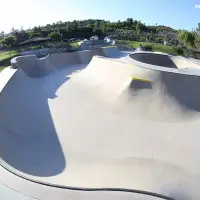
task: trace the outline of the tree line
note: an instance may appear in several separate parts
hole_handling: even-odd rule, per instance
[[[163,42],[164,39],[168,39],[163,35],[159,33],[170,32],[177,33],[177,31],[169,27],[157,25],[153,26],[147,26],[143,23],[141,21],[135,20],[131,18],[127,18],[126,20],[122,21],[118,20],[117,22],[112,22],[104,20],[93,19],[83,20],[77,20],[65,22],[59,21],[57,23],[49,24],[42,26],[36,26],[31,29],[24,30],[23,27],[19,30],[12,29],[10,34],[6,35],[2,32],[0,34],[0,44],[6,47],[12,47],[18,45],[22,42],[28,39],[36,37],[49,37],[56,41],[60,41],[63,39],[78,38],[82,39],[85,38],[89,38],[94,35],[98,35],[100,37],[104,37],[108,35],[113,35],[119,39],[126,38],[133,40],[145,40],[147,36],[147,40],[154,40],[158,42]]]
[[[191,32],[186,30],[182,30],[178,32],[178,38],[181,43],[186,47],[192,49],[197,49],[197,51],[200,47],[200,24],[199,22],[197,29],[196,27],[196,31],[191,31]]]
[[[143,41],[152,41],[158,43],[163,43],[165,40],[172,44],[178,44],[179,42],[188,47],[193,48],[200,48],[200,39],[199,35],[200,31],[200,23],[199,23],[196,31],[191,32],[184,30],[176,30],[166,26],[160,25],[148,26],[140,21],[128,18],[123,21],[112,22],[104,20],[95,19],[81,20],[77,20],[65,22],[59,21],[52,24],[48,24],[44,26],[36,26],[31,29],[24,30],[23,27],[19,30],[12,28],[11,33],[6,35],[2,31],[0,34],[0,44],[5,47],[13,47],[18,45],[22,42],[29,39],[36,37],[49,37],[56,41],[60,41],[64,39],[77,38],[83,39],[85,38],[89,38],[94,35],[97,35],[102,38],[108,35],[111,35],[117,39],[121,39]]]

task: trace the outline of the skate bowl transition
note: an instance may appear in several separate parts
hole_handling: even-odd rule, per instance
[[[11,62],[12,66],[4,70],[0,75],[0,111],[0,182],[19,194],[25,195],[26,199],[114,199],[160,199],[195,200],[200,198],[200,171],[200,147],[199,143],[200,117],[200,76],[198,60],[192,60],[181,57],[158,53],[142,52],[128,53],[120,52],[113,47],[95,50],[56,54],[38,59],[34,56],[22,56],[14,58]]]

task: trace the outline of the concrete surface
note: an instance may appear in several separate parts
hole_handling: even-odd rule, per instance
[[[142,63],[144,57],[140,56],[140,61],[131,59],[128,55],[118,52],[116,57],[111,59],[103,57],[114,54],[117,49],[103,49],[94,51],[86,51],[64,54],[56,54],[40,59],[33,56],[19,57],[12,60],[13,69],[8,69],[12,75],[1,82],[3,86],[0,97],[0,151],[1,165],[19,175],[37,181],[55,185],[86,188],[121,188],[143,190],[161,194],[177,199],[199,199],[200,175],[199,171],[200,161],[199,151],[200,105],[200,97],[198,87],[200,80],[197,71],[181,71],[177,68],[162,67]],[[4,169],[0,167],[0,181],[22,193],[38,199],[48,199],[51,190],[12,175]],[[52,197],[59,194],[58,199],[79,199],[76,192],[62,191],[58,189],[52,189],[51,193]],[[125,198],[123,194],[119,194],[118,199],[140,199],[137,194],[129,194]],[[106,192],[102,199],[116,199],[113,193]],[[81,199],[92,199],[92,193],[79,195]],[[95,199],[102,198],[102,193],[95,193]],[[1,76],[7,76],[8,72],[3,71]],[[142,84],[147,80],[150,84]],[[149,198],[143,195],[141,199]],[[136,79],[144,80],[139,83]],[[195,65],[191,61],[190,66]]]
[[[12,199],[17,200],[35,200],[35,198],[32,198],[23,194],[20,193],[12,189],[11,189],[5,185],[1,183],[0,184],[0,199],[5,200],[14,200]]]

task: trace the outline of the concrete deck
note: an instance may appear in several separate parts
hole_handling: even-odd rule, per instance
[[[199,198],[200,175],[199,171],[200,161],[199,151],[200,107],[200,97],[199,93],[200,77],[196,71],[189,72],[149,65],[132,59],[128,57],[115,58],[109,59],[101,56],[109,55],[102,51],[85,51],[68,54],[56,54],[46,58],[37,60],[34,56],[20,57],[13,61],[13,67],[18,69],[9,69],[13,76],[4,81],[0,97],[0,151],[1,165],[19,175],[36,181],[63,187],[100,188],[121,188],[143,190],[158,193],[178,199],[184,198],[195,199]],[[42,188],[33,191],[33,187],[21,180],[21,187],[16,178],[13,182],[13,177],[6,178],[5,170],[0,169],[0,181],[23,193],[39,199],[48,199]],[[58,199],[74,198],[63,193]],[[104,199],[111,199],[106,194]],[[144,84],[145,80],[149,80],[148,84]],[[24,190],[25,185],[30,188]],[[90,194],[86,198],[91,199]],[[3,71],[2,76],[7,74]],[[143,80],[139,83],[137,79]]]

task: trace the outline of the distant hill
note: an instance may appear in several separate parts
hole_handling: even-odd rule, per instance
[[[157,25],[159,26],[147,26],[148,29],[151,30],[155,32],[155,31],[160,32],[164,32],[162,31],[168,32],[177,33],[178,31],[170,27],[162,25]]]
[[[80,39],[89,38],[94,35],[98,35],[100,38],[104,38],[105,36],[112,35],[116,35],[118,39],[124,39],[144,41],[153,41],[161,43],[165,40],[176,40],[177,38],[176,36],[177,30],[167,26],[161,25],[152,26],[148,26],[140,21],[130,18],[125,19],[127,20],[121,21],[119,20],[115,22],[100,19],[96,19],[76,20],[63,22],[59,21],[55,23],[49,24],[42,26],[35,26],[34,28],[25,30],[21,29],[22,30],[17,30],[13,28],[11,33],[6,35],[2,32],[0,39],[0,43],[4,46],[10,46],[12,47],[18,45],[24,41],[36,37],[50,37],[52,40],[57,41],[65,40],[66,41],[71,38],[75,38]],[[175,41],[170,41],[173,43]]]

